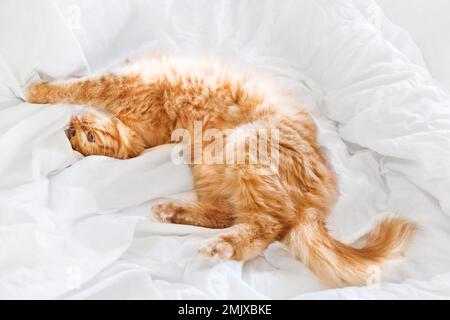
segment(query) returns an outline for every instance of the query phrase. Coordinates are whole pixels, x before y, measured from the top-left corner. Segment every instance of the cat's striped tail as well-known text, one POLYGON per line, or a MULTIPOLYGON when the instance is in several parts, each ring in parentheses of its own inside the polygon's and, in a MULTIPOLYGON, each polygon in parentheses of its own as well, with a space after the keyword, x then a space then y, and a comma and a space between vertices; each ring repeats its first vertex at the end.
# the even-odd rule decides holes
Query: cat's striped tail
POLYGON ((369 234, 366 246, 362 248, 353 248, 334 239, 329 234, 323 221, 316 220, 306 223, 299 224, 291 230, 283 240, 292 254, 311 269, 328 285, 341 287, 346 286, 360 286, 370 284, 373 271, 383 260, 402 255, 413 234, 416 229, 416 225, 403 218, 394 216, 382 220, 373 231, 369 234))

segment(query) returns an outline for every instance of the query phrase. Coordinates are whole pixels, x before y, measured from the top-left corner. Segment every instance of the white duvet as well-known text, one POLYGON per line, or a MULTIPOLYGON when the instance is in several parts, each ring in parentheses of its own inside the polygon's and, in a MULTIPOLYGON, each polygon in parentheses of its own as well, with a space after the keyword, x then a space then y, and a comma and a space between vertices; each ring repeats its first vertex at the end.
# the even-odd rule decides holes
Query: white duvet
POLYGON ((0 3, 0 298, 66 298, 79 299, 112 298, 165 299, 242 298, 450 298, 450 99, 435 84, 424 65, 421 54, 407 34, 387 21, 376 4, 370 0, 245 0, 145 1, 5 0, 0 3), (171 146, 158 147, 137 158, 124 161, 102 157, 81 157, 72 150, 63 130, 70 118, 74 107, 33 105, 22 100, 26 86, 33 81, 82 75, 101 70, 135 52, 151 48, 164 48, 183 53, 221 55, 272 73, 289 88, 302 96, 304 106, 312 112, 320 128, 320 140, 339 177, 341 197, 329 220, 330 229, 337 238, 349 244, 362 236, 385 214, 396 211, 417 222, 421 228, 405 256, 374 270, 372 286, 358 288, 326 289, 307 268, 290 257, 279 244, 274 244, 260 256, 248 262, 213 262, 197 253, 198 246, 217 231, 186 226, 157 223, 150 215, 151 202, 164 197, 193 197, 190 167, 173 164, 170 160, 171 146))

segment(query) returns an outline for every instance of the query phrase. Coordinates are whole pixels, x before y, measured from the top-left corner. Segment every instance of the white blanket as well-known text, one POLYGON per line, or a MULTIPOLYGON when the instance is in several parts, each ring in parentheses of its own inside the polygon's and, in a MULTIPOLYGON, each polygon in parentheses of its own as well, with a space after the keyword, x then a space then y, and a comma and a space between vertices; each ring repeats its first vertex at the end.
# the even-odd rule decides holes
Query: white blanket
POLYGON ((0 298, 273 298, 450 298, 450 101, 448 96, 437 88, 424 65, 420 52, 404 31, 389 23, 372 0, 221 0, 169 1, 13 0, 0 2, 0 298), (349 243, 364 235, 385 213, 398 211, 422 226, 405 257, 385 264, 381 270, 374 269, 374 285, 358 288, 326 289, 307 268, 287 254, 280 244, 273 244, 259 257, 247 262, 213 262, 197 253, 199 245, 218 231, 192 227, 157 223, 150 215, 151 202, 164 197, 193 197, 190 167, 174 165, 170 160, 171 146, 158 147, 137 158, 124 161, 102 157, 81 157, 73 151, 63 132, 72 112, 72 107, 32 105, 21 100, 28 84, 39 79, 65 78, 103 69, 132 53, 147 48, 164 48, 183 53, 220 55, 233 58, 271 73, 293 91, 301 94, 303 106, 312 112, 320 128, 320 140, 339 177, 341 197, 329 220, 330 229, 337 238, 349 243))

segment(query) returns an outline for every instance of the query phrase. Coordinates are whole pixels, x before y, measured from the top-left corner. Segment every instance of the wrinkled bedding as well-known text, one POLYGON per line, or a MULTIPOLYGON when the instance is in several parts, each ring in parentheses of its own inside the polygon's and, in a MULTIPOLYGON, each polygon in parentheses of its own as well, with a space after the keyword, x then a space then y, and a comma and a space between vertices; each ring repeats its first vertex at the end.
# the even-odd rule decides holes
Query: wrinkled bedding
POLYGON ((373 0, 314 0, 166 1, 21 0, 0 2, 0 298, 133 299, 239 299, 404 298, 450 298, 450 97, 438 88, 425 66, 420 52, 405 32, 388 21, 373 0), (170 159, 171 146, 160 146, 135 159, 119 160, 96 156, 84 158, 72 150, 63 132, 75 107, 32 105, 23 100, 25 89, 32 81, 82 76, 105 69, 132 54, 153 48, 162 48, 181 53, 223 56, 267 72, 300 96, 302 105, 312 113, 320 129, 320 141, 338 176, 341 196, 328 221, 329 227, 336 238, 351 244, 363 236, 384 216, 390 213, 402 214, 417 222, 420 229, 405 256, 387 263, 375 271, 373 285, 358 288, 328 289, 304 266, 290 257, 280 244, 274 243, 260 256, 248 262, 216 262, 197 254, 199 246, 219 231, 187 226, 156 223, 150 214, 151 203, 162 198, 194 198, 189 167, 172 163, 170 159))
POLYGON ((388 18, 396 24, 406 30, 420 49, 430 73, 437 81, 440 86, 449 93, 450 91, 450 42, 446 41, 448 37, 447 33, 450 28, 450 22, 448 18, 448 12, 450 12, 450 3, 446 0, 435 0, 432 2, 425 0, 376 0, 388 18), (427 23, 420 23, 425 20, 427 23))

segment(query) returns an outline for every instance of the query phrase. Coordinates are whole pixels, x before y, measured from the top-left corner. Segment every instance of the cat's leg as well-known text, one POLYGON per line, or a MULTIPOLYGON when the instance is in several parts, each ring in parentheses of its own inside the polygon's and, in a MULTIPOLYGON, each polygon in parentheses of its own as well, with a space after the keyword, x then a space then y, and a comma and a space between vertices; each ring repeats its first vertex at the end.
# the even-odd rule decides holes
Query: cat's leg
POLYGON ((226 228, 232 225, 232 215, 227 208, 220 208, 215 205, 199 202, 169 201, 157 202, 153 207, 152 210, 157 219, 163 222, 169 222, 177 224, 182 224, 212 228, 226 228))
POLYGON ((233 223, 233 209, 228 200, 225 194, 217 191, 222 189, 224 167, 221 165, 191 165, 197 199, 195 202, 179 201, 165 201, 157 203, 153 208, 153 212, 160 221, 198 226, 210 228, 225 228, 230 227, 233 223))
POLYGON ((220 235, 200 248, 200 252, 205 255, 213 257, 218 257, 222 259, 247 260, 255 257, 265 250, 271 243, 278 239, 279 235, 283 230, 283 224, 278 221, 271 213, 263 213, 256 211, 250 210, 248 211, 239 213, 239 218, 236 224, 220 235))
POLYGON ((250 259, 260 254, 270 244, 280 238, 289 223, 294 211, 288 195, 281 184, 277 176, 267 176, 258 172, 254 166, 236 166, 228 171, 227 180, 232 195, 230 201, 235 204, 234 215, 235 221, 233 226, 201 248, 200 252, 206 255, 223 259, 244 260, 250 259))
POLYGON ((145 85, 140 80, 138 76, 125 76, 105 75, 89 78, 85 78, 78 80, 71 80, 64 82, 44 82, 31 85, 27 93, 27 100, 32 103, 49 104, 62 103, 84 105, 93 105, 107 110, 113 113, 117 113, 120 109, 129 104, 132 99, 135 102, 137 96, 145 91, 145 85))

